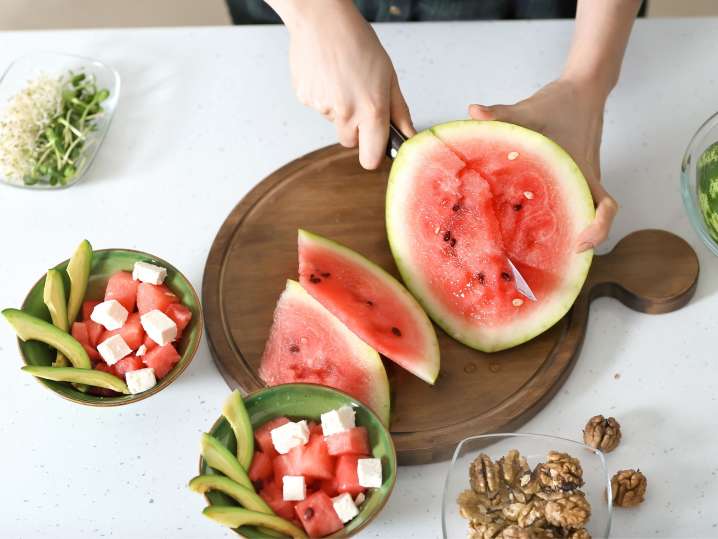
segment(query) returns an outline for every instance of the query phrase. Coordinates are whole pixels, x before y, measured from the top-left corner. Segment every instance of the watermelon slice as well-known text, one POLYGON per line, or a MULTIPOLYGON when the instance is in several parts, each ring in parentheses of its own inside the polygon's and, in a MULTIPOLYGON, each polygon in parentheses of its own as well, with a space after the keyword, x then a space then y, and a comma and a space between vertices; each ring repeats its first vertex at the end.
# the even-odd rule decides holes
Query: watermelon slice
POLYGON ((389 420, 389 385, 385 369, 377 352, 352 333, 345 325, 294 281, 288 280, 285 290, 280 297, 274 312, 274 320, 261 361, 259 372, 261 378, 268 386, 296 382, 318 383, 338 389, 360 400, 370 407, 386 425, 389 420))
POLYGON ((363 340, 379 352, 428 383, 433 384, 439 372, 440 358, 436 334, 430 321, 420 305, 400 283, 381 268, 361 255, 344 246, 304 230, 299 230, 298 237, 299 269, 299 280, 306 290, 343 322, 363 340))
POLYGON ((501 350, 523 343, 554 325, 570 308, 584 283, 592 258, 592 250, 577 254, 577 236, 594 220, 594 206, 586 181, 575 163, 565 151, 543 135, 521 127, 501 122, 468 120, 442 124, 415 136, 401 147, 391 170, 386 201, 387 230, 391 249, 404 281, 436 323, 460 342, 486 352, 501 350), (516 265, 538 298, 532 302, 517 292, 506 257, 516 265))

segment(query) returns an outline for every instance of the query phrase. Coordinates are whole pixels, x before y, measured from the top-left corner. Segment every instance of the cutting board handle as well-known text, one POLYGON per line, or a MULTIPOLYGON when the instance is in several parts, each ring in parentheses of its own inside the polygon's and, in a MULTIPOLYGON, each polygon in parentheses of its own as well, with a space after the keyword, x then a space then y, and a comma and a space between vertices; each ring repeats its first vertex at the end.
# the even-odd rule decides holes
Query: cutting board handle
POLYGON ((699 274, 699 263, 696 253, 686 241, 672 233, 662 230, 647 229, 634 232, 623 238, 610 253, 595 258, 585 286, 581 294, 587 303, 597 297, 606 296, 616 298, 630 308, 644 313, 657 314, 673 311, 683 307, 691 298, 695 292, 699 274))

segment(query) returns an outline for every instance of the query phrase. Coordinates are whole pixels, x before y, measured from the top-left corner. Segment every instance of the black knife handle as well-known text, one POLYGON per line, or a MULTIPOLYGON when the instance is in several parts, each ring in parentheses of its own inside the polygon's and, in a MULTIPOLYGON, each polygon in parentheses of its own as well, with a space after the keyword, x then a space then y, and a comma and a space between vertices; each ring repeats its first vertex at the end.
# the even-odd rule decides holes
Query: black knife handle
POLYGON ((389 132, 389 138, 387 147, 386 151, 386 155, 392 159, 395 158, 400 147, 407 139, 407 137, 401 133, 401 131, 392 123, 390 123, 389 132))

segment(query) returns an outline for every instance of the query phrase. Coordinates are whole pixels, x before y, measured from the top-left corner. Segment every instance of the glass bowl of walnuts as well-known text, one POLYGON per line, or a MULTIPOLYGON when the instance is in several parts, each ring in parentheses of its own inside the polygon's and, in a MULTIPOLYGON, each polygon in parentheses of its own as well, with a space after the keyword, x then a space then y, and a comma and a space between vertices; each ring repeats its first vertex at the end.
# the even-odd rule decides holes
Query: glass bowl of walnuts
POLYGON ((579 442, 547 435, 506 433, 468 437, 460 442, 455 451, 444 486, 442 516, 443 535, 445 539, 571 539, 609 538, 612 518, 612 501, 611 485, 605 460, 602 452, 579 442))

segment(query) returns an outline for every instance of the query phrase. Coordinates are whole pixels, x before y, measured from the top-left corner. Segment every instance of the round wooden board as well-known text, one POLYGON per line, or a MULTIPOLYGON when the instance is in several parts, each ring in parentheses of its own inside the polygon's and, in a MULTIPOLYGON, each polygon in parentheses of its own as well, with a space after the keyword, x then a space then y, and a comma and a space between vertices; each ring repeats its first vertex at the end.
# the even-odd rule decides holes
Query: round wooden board
MULTIPOLYGON (((356 151, 331 146, 309 154, 281 168, 259 183, 232 211, 218 233, 208 257, 203 284, 203 301, 211 352, 228 384, 250 393, 264 385, 256 373, 272 321, 273 308, 288 278, 297 279, 297 228, 304 228, 335 240, 367 256, 399 279, 398 273, 391 256, 385 232, 384 201, 390 162, 369 173, 358 166, 356 151)), ((568 375, 579 353, 588 316, 588 304, 595 295, 611 293, 605 282, 599 282, 593 294, 588 284, 572 311, 553 328, 524 345, 498 353, 485 354, 461 345, 436 327, 441 349, 441 371, 435 386, 430 386, 385 359, 392 392, 391 430, 401 464, 415 464, 447 459, 458 441, 467 436, 491 432, 512 431, 533 416, 550 400, 568 375)), ((673 284, 669 296, 675 299, 664 308, 652 307, 653 303, 630 305, 641 310, 671 310, 686 302, 694 290, 697 271, 688 260, 687 277, 673 284)), ((594 263, 603 281, 610 280, 610 264, 594 263)), ((681 256, 696 258, 692 250, 677 244, 681 256)), ((629 265, 627 272, 635 277, 635 267, 629 265)), ((610 254, 595 260, 608 262, 610 254)), ((662 289, 660 302, 668 297, 662 289)), ((665 237, 658 240, 665 250, 665 237)))

